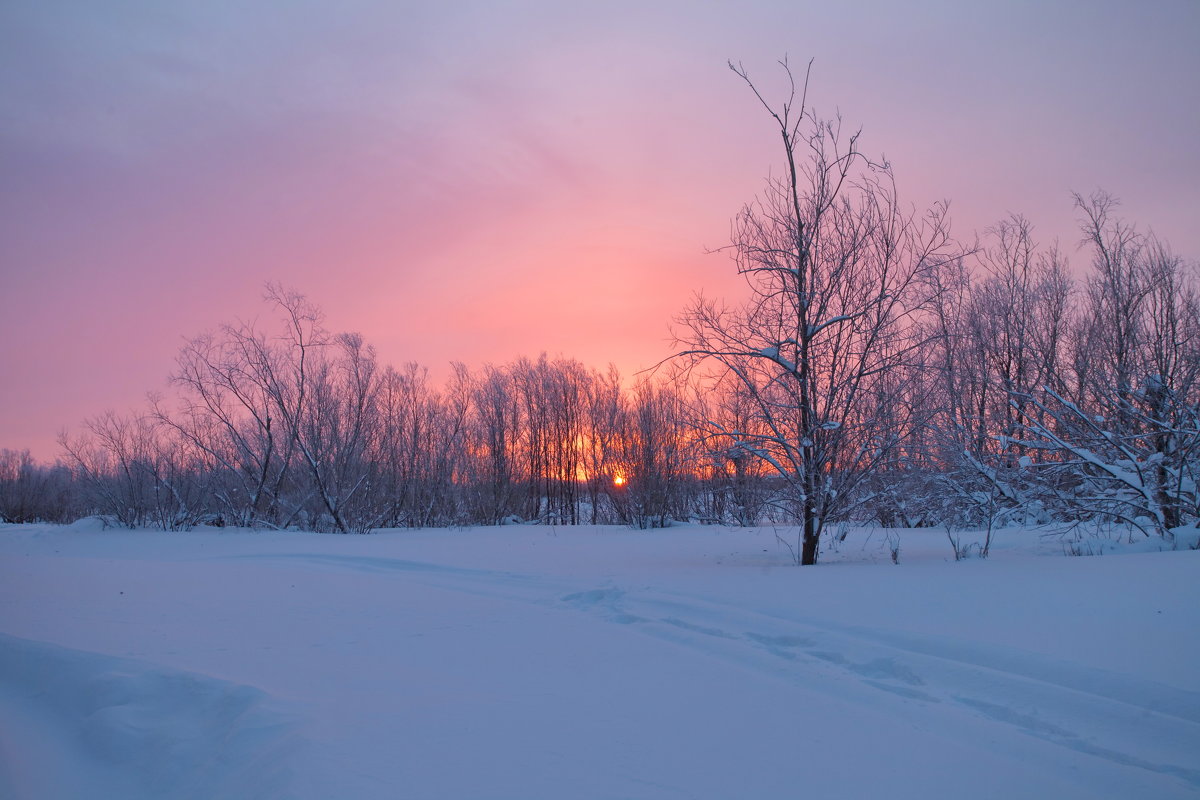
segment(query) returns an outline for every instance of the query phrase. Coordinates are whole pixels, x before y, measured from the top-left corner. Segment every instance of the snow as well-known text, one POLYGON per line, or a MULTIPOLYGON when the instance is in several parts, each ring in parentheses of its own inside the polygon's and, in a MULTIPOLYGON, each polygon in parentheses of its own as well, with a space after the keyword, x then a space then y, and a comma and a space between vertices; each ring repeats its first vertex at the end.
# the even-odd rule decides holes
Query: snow
POLYGON ((774 362, 787 372, 792 373, 797 372, 797 368, 794 362, 781 355, 780 346, 769 346, 755 352, 756 353, 774 362))
POLYGON ((1046 797, 1064 798, 1193 797, 1200 793, 1200 632, 1200 551, 1137 552, 1110 544, 1102 557, 1066 558, 1061 542, 1038 531, 1000 531, 989 559, 955 562, 943 531, 903 531, 900 565, 892 565, 884 531, 855 530, 815 568, 794 567, 775 530, 685 526, 646 532, 610 527, 389 531, 366 536, 212 530, 177 533, 102 530, 89 521, 69 527, 0 525, 0 798, 325 798, 411 798, 1046 797))

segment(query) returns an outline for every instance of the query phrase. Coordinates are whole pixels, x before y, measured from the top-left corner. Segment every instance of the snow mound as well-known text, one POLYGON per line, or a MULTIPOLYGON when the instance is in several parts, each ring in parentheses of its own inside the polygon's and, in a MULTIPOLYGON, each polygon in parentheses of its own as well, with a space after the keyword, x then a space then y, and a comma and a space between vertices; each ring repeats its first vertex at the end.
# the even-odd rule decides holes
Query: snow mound
POLYGON ((0 796, 37 798, 78 797, 167 798, 269 798, 286 796, 290 779, 288 764, 300 743, 291 720, 271 708, 270 697, 256 689, 190 673, 167 670, 146 663, 67 648, 0 634, 0 717, 7 721, 0 729, 0 796))

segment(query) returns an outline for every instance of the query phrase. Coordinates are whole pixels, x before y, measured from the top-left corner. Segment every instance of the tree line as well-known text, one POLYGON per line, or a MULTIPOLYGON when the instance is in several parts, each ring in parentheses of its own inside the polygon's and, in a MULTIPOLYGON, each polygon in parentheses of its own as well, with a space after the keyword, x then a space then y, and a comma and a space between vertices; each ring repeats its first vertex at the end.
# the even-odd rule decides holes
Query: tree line
POLYGON ((152 396, 145 410, 131 414, 104 413, 86 420, 78 433, 59 437, 65 459, 54 469, 36 467, 25 454, 5 453, 23 467, 0 473, 1 512, 12 521, 99 513, 120 525, 183 529, 201 523, 265 528, 363 532, 382 527, 418 527, 535 522, 552 524, 623 523, 648 528, 691 517, 702 485, 679 397, 665 386, 644 381, 626 392, 615 369, 601 372, 570 359, 528 358, 473 370, 457 363, 443 386, 433 386, 426 369, 412 363, 398 369, 382 364, 360 335, 326 331, 320 310, 300 294, 274 285, 267 293, 280 321, 274 330, 248 323, 226 325, 188 341, 178 356, 169 396, 152 396), (30 481, 57 474, 67 489, 47 510, 19 499, 40 494, 30 481))
POLYGON ((278 327, 232 324, 190 340, 179 353, 169 392, 133 414, 104 413, 60 441, 64 457, 54 468, 36 464, 26 454, 0 451, 0 516, 13 522, 101 514, 118 524, 179 529, 200 523, 349 532, 381 528, 513 523, 666 525, 681 520, 747 525, 768 521, 797 524, 796 559, 814 564, 827 525, 868 520, 886 526, 998 527, 1006 524, 1094 521, 1157 537, 1200 519, 1196 486, 1200 440, 1200 310, 1196 269, 1153 235, 1120 217, 1116 199, 1102 192, 1074 196, 1085 268, 1076 279, 1058 245, 1039 245, 1029 219, 1012 214, 967 246, 952 238, 946 204, 919 211, 901 203, 890 164, 860 152, 859 134, 813 114, 796 83, 781 104, 768 103, 741 65, 731 66, 774 122, 787 164, 735 218, 728 251, 747 283, 748 299, 734 306, 701 297, 676 320, 677 353, 658 370, 627 387, 613 368, 603 372, 566 358, 526 359, 472 369, 458 363, 439 387, 421 366, 387 367, 360 335, 326 331, 320 310, 301 294, 275 285, 267 289, 278 327))

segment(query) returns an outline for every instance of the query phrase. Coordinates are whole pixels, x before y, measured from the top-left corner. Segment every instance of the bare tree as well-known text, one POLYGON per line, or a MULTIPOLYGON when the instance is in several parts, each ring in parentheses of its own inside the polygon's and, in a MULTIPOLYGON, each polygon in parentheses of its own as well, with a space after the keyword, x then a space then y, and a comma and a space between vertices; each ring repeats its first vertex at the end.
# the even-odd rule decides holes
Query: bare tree
POLYGON ((374 438, 371 458, 380 471, 379 489, 383 495, 381 499, 382 525, 386 527, 417 527, 429 524, 438 502, 434 498, 440 488, 449 488, 451 481, 441 485, 436 475, 438 440, 442 430, 439 413, 442 407, 439 396, 429 387, 427 370, 411 362, 401 372, 387 366, 380 381, 379 412, 381 418, 379 435, 374 438))
POLYGON ((611 366, 606 374, 593 373, 587 384, 586 415, 581 444, 583 469, 585 474, 591 525, 608 519, 607 515, 611 510, 612 493, 616 488, 613 480, 624 478, 619 469, 622 430, 625 408, 620 376, 615 367, 611 366))
POLYGON ((484 369, 482 378, 475 382, 473 392, 475 469, 472 477, 477 484, 477 513, 487 524, 498 524, 516 512, 518 453, 522 414, 511 373, 488 364, 484 369))
POLYGON ((249 325, 225 326, 216 334, 204 334, 189 341, 180 352, 172 382, 180 391, 175 412, 156 402, 154 412, 160 423, 171 427, 183 441, 205 454, 213 464, 212 488, 224 521, 239 526, 279 526, 283 487, 290 467, 286 457, 292 435, 276 414, 263 380, 262 364, 272 358, 266 339, 249 325))
POLYGON ((564 524, 579 524, 579 483, 582 473, 581 445, 585 426, 587 387, 590 375, 583 365, 573 360, 559 359, 552 363, 548 386, 551 453, 549 468, 551 477, 548 510, 552 520, 564 524))
POLYGON ((787 163, 781 178, 769 178, 762 195, 734 218, 730 250, 753 295, 746 305, 731 310, 701 299, 683 314, 679 356, 695 371, 712 362, 718 374, 733 374, 753 403, 764 432, 723 431, 732 441, 770 464, 790 487, 801 527, 798 562, 815 564, 824 523, 846 509, 857 485, 891 457, 906 431, 877 429, 874 424, 882 383, 896 381, 898 372, 908 369, 921 342, 917 320, 928 307, 936 286, 932 279, 952 255, 946 207, 938 204, 920 216, 901 205, 889 164, 869 159, 858 150, 859 132, 845 135, 840 119, 820 121, 805 107, 806 78, 799 92, 787 63, 782 63, 791 88, 782 104, 773 107, 763 96, 741 66, 729 66, 747 84, 775 124, 787 163))
POLYGON ((370 502, 371 480, 375 471, 366 459, 373 437, 378 434, 377 398, 379 386, 375 353, 358 334, 341 334, 333 338, 333 346, 310 362, 311 371, 301 376, 309 380, 309 397, 301 412, 297 434, 297 444, 309 469, 322 509, 338 532, 366 531, 376 524, 381 514, 370 502))
POLYGON ((1078 340, 1086 348, 1077 353, 1078 374, 1075 400, 1082 405, 1103 405, 1115 414, 1117 427, 1127 429, 1130 423, 1131 395, 1145 334, 1144 305, 1152 290, 1152 282, 1144 256, 1145 240, 1135 227, 1116 216, 1117 199, 1102 191, 1097 191, 1087 198, 1074 194, 1075 204, 1081 215, 1082 244, 1092 250, 1092 272, 1087 282, 1087 304, 1082 322, 1085 327, 1078 340))
POLYGON ((753 402, 740 383, 728 374, 717 382, 703 387, 703 391, 694 391, 695 387, 680 386, 681 391, 690 387, 689 404, 686 412, 695 436, 697 449, 704 454, 700 471, 707 479, 707 490, 702 500, 705 505, 700 518, 713 522, 750 526, 758 523, 771 499, 769 475, 770 467, 745 444, 767 435, 753 402), (739 438, 731 438, 726 432, 741 432, 739 438))
POLYGON ((1083 244, 1091 250, 1092 264, 1082 308, 1072 339, 1071 376, 1060 386, 1049 386, 1014 394, 1013 405, 1023 417, 1028 438, 1019 444, 1037 453, 1042 463, 1037 466, 1057 502, 1075 518, 1107 518, 1163 537, 1197 512, 1196 476, 1200 442, 1200 311, 1193 278, 1165 245, 1115 216, 1116 200, 1101 191, 1086 198, 1074 196, 1082 217, 1083 244))
POLYGON ((687 519, 689 511, 685 486, 694 475, 686 417, 679 397, 670 385, 655 385, 643 380, 634 388, 619 439, 621 455, 618 462, 619 491, 614 494, 614 500, 624 522, 639 529, 667 527, 673 521, 687 519))
POLYGON ((928 396, 935 412, 930 424, 930 445, 937 462, 936 484, 943 500, 937 512, 944 524, 998 524, 1022 511, 1030 511, 1024 438, 1029 392, 1045 384, 1061 385, 1063 345, 1068 325, 1071 284, 1058 248, 1040 249, 1033 239, 1031 224, 1023 217, 1014 214, 988 230, 985 246, 977 248, 977 269, 973 276, 962 263, 943 273, 944 290, 930 324, 933 345, 930 352, 931 378, 928 396))
POLYGON ((85 421, 85 431, 72 438, 64 434, 58 439, 79 479, 91 494, 93 506, 116 523, 131 529, 153 523, 166 530, 190 529, 203 516, 204 508, 200 481, 205 474, 204 465, 196 462, 187 449, 168 437, 169 433, 150 414, 122 416, 110 411, 85 421))
POLYGON ((28 450, 17 451, 0 448, 0 521, 11 523, 44 522, 69 522, 78 511, 72 492, 73 487, 69 469, 62 465, 46 466, 36 463, 28 450))

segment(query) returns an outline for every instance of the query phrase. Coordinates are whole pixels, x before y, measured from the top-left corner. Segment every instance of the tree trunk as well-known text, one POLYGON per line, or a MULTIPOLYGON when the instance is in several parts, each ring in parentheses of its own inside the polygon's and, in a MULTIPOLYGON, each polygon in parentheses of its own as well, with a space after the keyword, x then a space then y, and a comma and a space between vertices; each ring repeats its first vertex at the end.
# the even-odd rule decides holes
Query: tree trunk
POLYGON ((804 529, 802 543, 800 565, 815 565, 817 561, 820 529, 812 509, 806 509, 804 517, 804 529))

